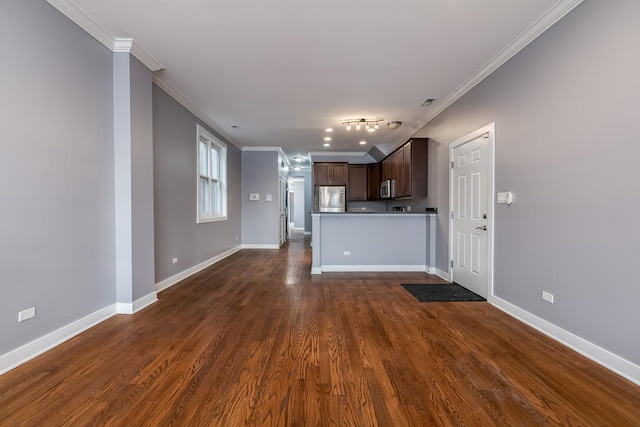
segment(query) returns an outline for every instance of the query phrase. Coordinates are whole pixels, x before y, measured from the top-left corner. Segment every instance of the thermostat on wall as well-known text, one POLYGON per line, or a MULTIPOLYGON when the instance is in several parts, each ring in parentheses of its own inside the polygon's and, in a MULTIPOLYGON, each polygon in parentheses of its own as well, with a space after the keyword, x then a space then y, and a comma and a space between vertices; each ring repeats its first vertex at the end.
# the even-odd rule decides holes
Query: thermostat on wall
POLYGON ((509 191, 510 192, 499 192, 497 195, 497 203, 500 204, 508 204, 510 205, 513 201, 513 193, 509 191))
POLYGON ((249 196, 249 200, 252 201, 258 201, 260 198, 259 193, 250 193, 249 196))

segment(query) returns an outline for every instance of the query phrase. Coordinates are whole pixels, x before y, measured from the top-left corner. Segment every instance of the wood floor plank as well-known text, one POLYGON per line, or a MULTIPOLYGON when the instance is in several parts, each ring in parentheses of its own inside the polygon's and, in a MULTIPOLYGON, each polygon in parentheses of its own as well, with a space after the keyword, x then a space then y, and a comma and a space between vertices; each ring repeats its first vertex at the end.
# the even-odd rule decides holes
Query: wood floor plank
POLYGON ((311 252, 308 239, 300 234, 279 250, 247 250, 239 252, 160 293, 158 302, 132 316, 117 315, 0 377, 0 427, 9 426, 299 426, 540 426, 545 425, 640 426, 640 388, 484 302, 460 303, 420 303, 400 285, 404 283, 442 283, 440 278, 423 273, 328 273, 310 276, 311 252))

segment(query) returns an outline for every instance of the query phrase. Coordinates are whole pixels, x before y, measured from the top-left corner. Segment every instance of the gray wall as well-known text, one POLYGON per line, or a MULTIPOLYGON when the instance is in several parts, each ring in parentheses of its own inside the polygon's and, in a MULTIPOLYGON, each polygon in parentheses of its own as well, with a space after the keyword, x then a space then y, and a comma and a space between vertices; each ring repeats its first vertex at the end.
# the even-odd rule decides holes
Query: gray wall
MULTIPOLYGON (((640 155, 638 132, 640 57, 638 50, 640 43, 640 2, 619 0, 611 2, 585 2, 421 130, 414 136, 433 138, 430 148, 429 197, 434 206, 448 207, 448 143, 491 122, 496 122, 495 191, 514 191, 514 205, 497 205, 495 211, 495 295, 636 364, 640 363, 640 341, 638 337, 640 289, 636 269, 640 232, 635 225, 640 207, 639 193, 640 171, 633 163, 640 155), (555 295, 555 304, 549 304, 541 300, 542 289, 555 295)), ((448 229, 447 208, 439 211, 437 265, 440 270, 448 271, 448 229)))
POLYGON ((401 215, 389 216, 384 214, 356 215, 326 215, 321 215, 321 223, 319 240, 321 244, 320 253, 320 261, 322 266, 342 266, 347 265, 372 266, 425 266, 427 258, 427 235, 429 218, 424 215, 401 215), (345 256, 343 251, 349 251, 351 255, 345 256))
POLYGON ((196 224, 197 134, 196 125, 200 124, 214 135, 225 141, 187 110, 157 86, 153 84, 153 137, 155 224, 155 278, 157 283, 204 261, 240 245, 241 239, 241 203, 240 199, 241 161, 240 150, 227 142, 227 179, 228 183, 227 204, 228 220, 224 221, 196 224), (174 257, 178 258, 177 264, 171 263, 174 257))
POLYGON ((241 192, 242 202, 242 243, 250 245, 279 245, 279 206, 278 201, 280 164, 278 151, 242 151, 242 188, 241 192), (260 201, 249 201, 249 193, 260 193, 260 201), (272 194, 272 202, 266 201, 266 194, 272 194))
POLYGON ((115 302, 114 181, 113 168, 112 53, 44 1, 4 0, 0 17, 0 38, 4 40, 0 73, 0 112, 2 123, 0 127, 0 193, 3 199, 0 214, 0 270, 3 274, 0 289, 0 355, 23 345, 115 302), (37 317, 21 323, 17 323, 17 312, 36 306, 37 317))

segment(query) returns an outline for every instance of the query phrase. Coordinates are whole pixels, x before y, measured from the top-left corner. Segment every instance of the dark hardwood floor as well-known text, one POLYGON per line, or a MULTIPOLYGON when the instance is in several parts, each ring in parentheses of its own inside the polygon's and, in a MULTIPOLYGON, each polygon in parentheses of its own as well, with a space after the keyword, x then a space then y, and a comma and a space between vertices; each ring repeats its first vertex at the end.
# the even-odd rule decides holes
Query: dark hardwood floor
POLYGON ((289 426, 540 426, 544 425, 621 426, 640 425, 640 388, 548 338, 484 302, 454 303, 420 303, 401 287, 401 283, 440 283, 441 279, 421 273, 339 273, 310 276, 311 252, 300 235, 280 250, 244 250, 160 293, 158 302, 136 314, 116 316, 0 377, 0 426, 82 426, 86 425, 143 426, 235 426, 246 425, 289 426))

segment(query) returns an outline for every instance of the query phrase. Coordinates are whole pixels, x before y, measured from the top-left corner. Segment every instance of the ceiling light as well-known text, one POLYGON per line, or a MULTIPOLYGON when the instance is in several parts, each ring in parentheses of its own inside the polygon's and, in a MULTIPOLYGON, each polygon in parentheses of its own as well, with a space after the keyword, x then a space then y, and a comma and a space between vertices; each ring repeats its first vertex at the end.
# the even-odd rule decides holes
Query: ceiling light
POLYGON ((331 137, 324 137, 324 140, 327 141, 331 141, 331 137))
POLYGON ((390 129, 395 129, 399 128, 402 123, 401 121, 391 121, 393 122, 388 122, 387 125, 390 129))
POLYGON ((294 170, 298 171, 302 168, 300 166, 296 166, 295 165, 294 170))
POLYGON ((365 145, 366 143, 366 141, 362 140, 364 141, 360 141, 359 144, 361 145, 365 145))
POLYGON ((360 118, 362 119, 354 119, 346 120, 340 123, 346 126, 346 130, 350 131, 353 123, 355 125, 355 129, 359 131, 364 127, 368 132, 373 132, 379 129, 379 122, 383 122, 385 120, 380 118, 372 119, 360 118))
POLYGON ((331 145, 328 143, 324 143, 323 145, 324 147, 328 147, 331 145))
POLYGON ((301 162, 305 159, 301 158, 303 157, 298 156, 294 157, 294 160, 297 162, 301 162))
POLYGON ((333 132, 333 129, 331 128, 326 128, 325 131, 328 132, 333 132))
POLYGON ((434 99, 430 98, 426 100, 420 105, 424 107, 425 106, 430 106, 433 102, 434 101, 436 100, 434 99))

